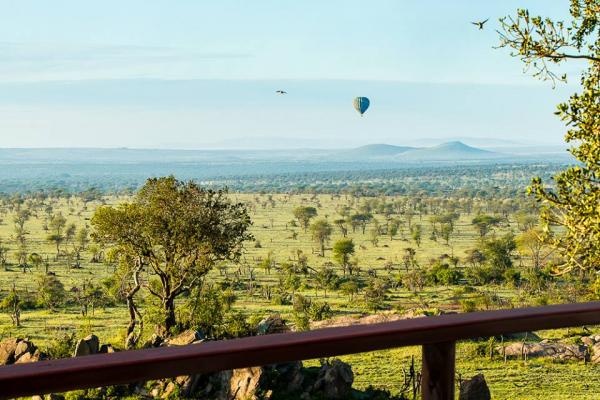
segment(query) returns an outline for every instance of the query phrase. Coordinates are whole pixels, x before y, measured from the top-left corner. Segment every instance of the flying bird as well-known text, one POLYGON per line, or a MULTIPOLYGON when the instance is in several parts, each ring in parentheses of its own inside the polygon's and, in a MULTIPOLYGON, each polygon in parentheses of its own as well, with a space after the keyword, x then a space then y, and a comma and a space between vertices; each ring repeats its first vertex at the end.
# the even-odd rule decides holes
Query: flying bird
POLYGON ((489 19, 489 18, 483 21, 475 22, 471 22, 471 23, 479 28, 479 30, 483 30, 484 26, 484 25, 489 19))
POLYGON ((287 94, 287 92, 283 90, 277 90, 276 93, 282 95, 287 94))

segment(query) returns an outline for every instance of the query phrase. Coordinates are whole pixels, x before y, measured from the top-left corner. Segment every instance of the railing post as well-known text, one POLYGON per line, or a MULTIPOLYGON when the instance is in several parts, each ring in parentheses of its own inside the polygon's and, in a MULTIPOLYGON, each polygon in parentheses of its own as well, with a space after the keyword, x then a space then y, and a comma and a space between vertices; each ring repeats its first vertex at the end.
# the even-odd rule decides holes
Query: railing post
POLYGON ((421 388, 423 400, 454 400, 455 355, 455 341, 422 345, 422 367, 421 388))

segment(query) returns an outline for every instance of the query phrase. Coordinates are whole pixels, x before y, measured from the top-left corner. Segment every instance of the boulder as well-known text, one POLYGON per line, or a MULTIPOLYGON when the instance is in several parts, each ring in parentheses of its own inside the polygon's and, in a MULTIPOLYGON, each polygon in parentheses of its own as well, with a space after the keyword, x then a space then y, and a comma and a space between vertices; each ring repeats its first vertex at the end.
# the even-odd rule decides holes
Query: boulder
POLYGON ((81 356, 90 355, 98 353, 99 349, 99 338, 95 335, 91 334, 91 335, 79 340, 76 345, 74 356, 81 356))
POLYGON ((347 399, 351 393, 354 376, 350 365, 341 361, 342 360, 335 359, 332 363, 323 365, 320 370, 312 389, 313 394, 317 393, 322 394, 324 398, 331 399, 347 399))
POLYGON ((199 382, 203 375, 193 375, 191 376, 180 376, 175 379, 175 383, 176 382, 180 388, 180 394, 184 397, 193 397, 194 392, 196 392, 199 382))
POLYGON ((591 362, 596 364, 599 363, 600 363, 600 342, 598 343, 596 343, 592 348, 591 353, 591 362))
POLYGON ((111 344, 104 344, 100 346, 99 353, 114 353, 115 351, 111 344))
POLYGON ((591 337, 588 337, 584 336, 585 337, 581 337, 581 341, 584 345, 588 346, 592 346, 595 344, 595 340, 591 337))
MULTIPOLYGON (((508 357, 513 357, 518 358, 525 357, 529 358, 542 357, 548 357, 560 360, 585 360, 587 355, 587 350, 585 346, 570 344, 541 342, 543 343, 513 343, 504 347, 504 354, 508 357)), ((497 349, 501 355, 502 351, 501 347, 497 349)))
POLYGON ((163 344, 164 340, 162 337, 157 334, 153 334, 150 339, 145 342, 142 347, 145 348, 152 348, 159 347, 163 344))
POLYGON ((257 327, 257 333, 260 335, 280 333, 284 333, 289 331, 289 328, 279 314, 274 314, 260 321, 257 327))
POLYGON ((460 383, 459 394, 459 400, 491 400, 491 395, 483 374, 479 374, 468 380, 464 381, 460 383))
POLYGON ((12 364, 15 360, 15 353, 17 346, 21 339, 17 338, 10 338, 0 341, 0 365, 5 365, 12 364))
POLYGON ((35 350, 35 352, 33 353, 27 352, 20 356, 15 362, 15 364, 27 363, 40 361, 43 357, 41 352, 39 350, 35 350))
POLYGON ((188 345, 200 341, 204 340, 204 336, 201 332, 194 330, 187 330, 167 340, 166 343, 169 346, 179 346, 188 345))
POLYGON ((173 393, 176 390, 177 386, 174 382, 169 382, 165 388, 163 392, 161 397, 162 399, 166 399, 170 397, 173 393))
POLYGON ((229 381, 230 398, 233 400, 253 400, 258 399, 257 395, 259 391, 261 378, 264 373, 264 369, 261 367, 251 367, 249 368, 237 369, 232 371, 230 380, 229 381))
POLYGON ((15 349, 14 355, 14 359, 17 360, 26 353, 34 353, 36 348, 35 347, 29 340, 25 339, 26 340, 21 340, 17 345, 15 349))

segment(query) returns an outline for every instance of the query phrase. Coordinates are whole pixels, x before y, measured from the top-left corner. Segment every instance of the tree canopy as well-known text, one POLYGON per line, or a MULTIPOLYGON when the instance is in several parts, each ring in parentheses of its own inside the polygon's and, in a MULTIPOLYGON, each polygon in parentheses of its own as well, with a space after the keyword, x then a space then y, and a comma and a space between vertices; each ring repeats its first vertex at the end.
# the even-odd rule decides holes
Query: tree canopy
POLYGON ((243 242, 252 238, 248 231, 251 221, 244 204, 231 202, 225 190, 216 191, 203 189, 193 182, 181 182, 172 177, 149 179, 137 194, 132 202, 116 206, 99 206, 92 219, 95 238, 114 245, 137 265, 150 272, 150 279, 141 285, 160 302, 165 317, 161 327, 166 334, 176 324, 174 300, 180 295, 200 285, 201 279, 217 262, 238 260, 241 254, 243 242))

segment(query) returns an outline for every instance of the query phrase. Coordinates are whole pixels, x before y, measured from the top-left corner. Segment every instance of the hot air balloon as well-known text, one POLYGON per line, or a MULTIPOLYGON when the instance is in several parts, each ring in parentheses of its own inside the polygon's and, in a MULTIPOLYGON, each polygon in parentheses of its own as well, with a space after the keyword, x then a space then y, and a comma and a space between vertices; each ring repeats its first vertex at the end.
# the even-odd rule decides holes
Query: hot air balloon
POLYGON ((369 99, 366 97, 355 97, 353 101, 354 108, 359 112, 361 116, 364 114, 369 107, 370 103, 369 99))

